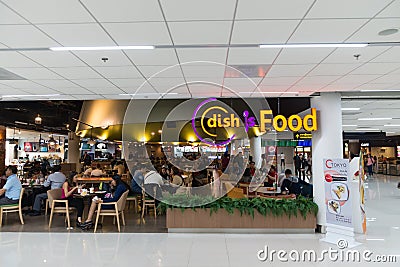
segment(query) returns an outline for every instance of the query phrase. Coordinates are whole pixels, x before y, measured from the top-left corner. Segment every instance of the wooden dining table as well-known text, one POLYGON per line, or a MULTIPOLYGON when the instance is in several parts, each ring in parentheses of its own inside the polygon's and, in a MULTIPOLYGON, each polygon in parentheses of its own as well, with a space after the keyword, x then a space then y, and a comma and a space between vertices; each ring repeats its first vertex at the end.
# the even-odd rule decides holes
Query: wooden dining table
POLYGON ((106 182, 106 183, 112 181, 112 178, 110 177, 81 177, 76 179, 77 183, 80 184, 93 183, 91 184, 106 182))

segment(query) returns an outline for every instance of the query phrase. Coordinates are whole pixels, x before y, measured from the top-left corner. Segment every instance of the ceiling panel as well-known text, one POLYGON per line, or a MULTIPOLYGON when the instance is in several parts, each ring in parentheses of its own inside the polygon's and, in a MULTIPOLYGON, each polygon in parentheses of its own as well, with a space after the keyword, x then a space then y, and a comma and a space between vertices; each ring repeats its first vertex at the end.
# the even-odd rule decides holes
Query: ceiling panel
POLYGON ((29 23, 16 13, 10 9, 5 5, 2 3, 0 3, 0 24, 27 24, 29 23))
POLYGON ((61 89, 68 88, 80 88, 79 86, 70 81, 62 79, 57 79, 45 80, 41 79, 43 80, 32 80, 32 81, 48 87, 61 89))
POLYGON ((53 87, 51 88, 56 89, 61 92, 65 94, 71 95, 80 94, 95 94, 96 92, 96 91, 92 89, 93 90, 86 89, 79 87, 69 87, 71 88, 65 87, 53 87))
POLYGON ((285 43, 295 29, 299 22, 299 20, 262 20, 260 21, 236 21, 234 26, 231 43, 236 44, 262 44, 281 43, 285 43))
POLYGON ((62 78, 57 74, 45 68, 7 68, 7 70, 27 79, 58 79, 62 78))
POLYGON ((373 59, 372 62, 395 62, 400 63, 400 47, 391 47, 391 48, 385 51, 385 52, 378 56, 373 59))
POLYGON ((186 90, 185 80, 182 78, 151 78, 150 82, 158 92, 177 92, 181 91, 181 88, 184 88, 186 90))
POLYGON ((130 65, 131 66, 122 66, 102 67, 94 67, 94 69, 107 78, 138 78, 142 77, 135 67, 130 65))
POLYGON ((301 23, 299 27, 296 31, 291 37, 289 41, 291 43, 319 43, 340 42, 344 42, 347 38, 367 21, 366 19, 332 19, 328 20, 306 20, 301 23))
POLYGON ((111 46, 116 44, 112 40, 106 33, 98 24, 94 23, 95 24, 42 24, 37 26, 64 46, 111 46))
POLYGON ((224 81, 224 86, 228 87, 237 91, 249 91, 248 89, 254 90, 257 86, 261 80, 261 78, 225 78, 224 81), (246 89, 247 90, 242 90, 242 89, 246 89))
POLYGON ((104 23, 102 24, 108 32, 119 45, 170 45, 171 43, 167 30, 166 26, 164 22, 148 22, 146 23, 139 22, 135 23, 104 23))
POLYGON ((183 1, 179 0, 161 0, 161 5, 165 15, 167 21, 182 21, 205 20, 232 20, 234 15, 234 11, 236 4, 236 0, 220 0, 216 1, 212 0, 204 0, 200 1, 194 0, 187 0, 183 1))
POLYGON ((395 19, 387 18, 382 18, 378 19, 374 19, 370 21, 347 41, 352 42, 391 42, 389 41, 398 42, 399 40, 399 33, 395 34, 386 36, 377 35, 380 31, 393 28, 398 28, 400 24, 400 18, 395 19))
POLYGON ((291 76, 302 76, 306 74, 308 72, 315 66, 314 64, 310 64, 306 65, 298 64, 300 65, 273 65, 267 74, 267 77, 291 76))
POLYGON ((30 59, 24 56, 17 52, 9 51, 11 52, 0 52, 0 67, 6 68, 9 67, 40 67, 39 65, 30 59))
POLYGON ((274 64, 302 64, 319 63, 332 52, 334 51, 334 48, 314 48, 316 49, 302 48, 297 49, 289 48, 284 48, 274 64))
POLYGON ((350 72, 360 66, 361 66, 361 64, 357 64, 353 63, 354 64, 320 64, 309 73, 310 76, 320 75, 327 76, 331 75, 335 76, 340 75, 344 75, 350 72))
POLYGON ((372 17, 375 15, 393 0, 368 0, 368 4, 366 4, 365 0, 337 0, 333 1, 327 0, 317 0, 305 18, 365 18, 372 17))
POLYGON ((373 83, 364 84, 357 87, 357 90, 383 90, 388 88, 393 85, 395 84, 391 83, 375 83, 376 80, 374 80, 373 83))
POLYGON ((88 88, 90 89, 96 93, 99 94, 109 94, 120 94, 124 93, 124 91, 116 87, 97 87, 93 88, 88 88))
POLYGON ((380 76, 381 75, 347 75, 340 79, 335 82, 335 84, 344 85, 351 84, 353 85, 366 83, 374 80, 380 76))
POLYGON ((6 3, 17 12, 28 20, 33 23, 77 23, 94 22, 89 13, 80 5, 79 1, 65 1, 43 0, 38 1, 22 0, 15 1, 11 0, 4 0, 5 4, 6 3))
POLYGON ((174 49, 169 49, 165 49, 143 50, 126 50, 125 52, 134 63, 134 64, 139 65, 162 65, 169 66, 173 65, 178 64, 178 61, 174 49))
POLYGON ((282 0, 278 1, 272 0, 254 0, 250 1, 238 1, 238 7, 236 17, 236 19, 301 19, 306 13, 309 8, 313 2, 313 0, 298 0, 294 1, 290 0, 282 0))
POLYGON ((211 84, 215 84, 221 86, 223 82, 223 78, 222 76, 216 77, 215 76, 211 77, 197 77, 185 76, 186 82, 189 83, 200 83, 211 84))
POLYGON ((48 47, 57 46, 58 44, 53 40, 47 36, 42 32, 33 26, 31 25, 0 25, 0 30, 1 42, 6 45, 12 48, 27 48, 48 47))
POLYGON ((100 99, 104 99, 104 96, 103 95, 95 94, 73 94, 75 95, 71 95, 74 99, 79 100, 91 100, 100 99))
POLYGON ((70 67, 66 68, 50 68, 54 71, 67 79, 89 79, 102 78, 99 74, 89 67, 70 67))
POLYGON ((194 22, 170 22, 168 23, 174 43, 177 45, 206 44, 227 44, 229 39, 230 31, 232 22, 226 21, 196 21, 194 22))
POLYGON ((65 51, 67 52, 41 51, 29 51, 25 52, 21 52, 30 58, 35 61, 46 67, 68 67, 73 66, 71 67, 85 66, 85 64, 76 57, 70 52, 65 51))
POLYGON ((262 79, 261 86, 273 85, 271 86, 280 85, 290 85, 294 83, 301 78, 301 76, 283 77, 270 77, 266 76, 263 80, 262 79))
POLYGON ((386 50, 389 48, 387 47, 366 47, 362 48, 338 48, 330 55, 325 59, 323 63, 365 63, 378 56, 386 50), (357 58, 353 55, 360 55, 357 60, 357 58))
POLYGON ((112 83, 119 87, 137 87, 141 85, 142 85, 145 80, 142 78, 133 78, 135 79, 129 78, 131 79, 109 79, 112 83))
POLYGON ((383 17, 395 17, 400 18, 400 0, 396 0, 380 13, 377 16, 378 18, 383 17))
POLYGON ((398 63, 366 63, 358 68, 351 72, 351 74, 386 74, 399 68, 400 66, 398 63))
POLYGON ((182 66, 183 72, 185 76, 196 77, 200 77, 198 78, 205 77, 221 77, 221 79, 224 75, 225 69, 225 65, 220 65, 212 64, 214 65, 203 64, 199 65, 195 64, 185 64, 183 65, 182 66))
POLYGON ((227 52, 228 48, 183 48, 181 49, 177 49, 178 56, 181 63, 187 62, 200 61, 205 61, 214 62, 222 64, 225 64, 226 60, 227 52))
POLYGON ((101 67, 106 66, 122 66, 131 65, 131 63, 127 57, 120 51, 112 51, 108 50, 110 51, 74 51, 74 55, 75 54, 88 65, 93 66, 97 66, 101 67), (106 62, 105 60, 104 62, 103 58, 107 58, 106 62))
POLYGON ((182 72, 179 65, 175 65, 177 66, 138 66, 138 67, 143 74, 147 77, 160 77, 162 78, 169 77, 173 78, 182 77, 182 72))
POLYGON ((34 85, 27 88, 22 88, 23 90, 29 94, 37 95, 48 94, 60 94, 60 91, 59 91, 55 89, 48 88, 40 85, 34 85))
POLYGON ((269 49, 249 48, 230 48, 228 56, 228 65, 245 64, 269 64, 273 63, 280 50, 281 49, 269 49))
POLYGON ((115 87, 115 86, 105 79, 75 79, 70 81, 80 85, 81 86, 87 88, 107 87, 115 87))
POLYGON ((377 78, 379 79, 374 80, 374 83, 400 83, 400 75, 396 74, 388 74, 390 75, 385 75, 381 77, 377 78))
POLYGON ((148 0, 144 1, 138 0, 127 0, 109 1, 87 0, 82 0, 85 6, 90 9, 91 13, 101 22, 120 22, 147 21, 163 21, 162 14, 157 0, 148 0))
POLYGON ((296 84, 298 86, 302 86, 319 85, 324 86, 340 78, 342 76, 308 76, 306 77, 305 77, 296 84))

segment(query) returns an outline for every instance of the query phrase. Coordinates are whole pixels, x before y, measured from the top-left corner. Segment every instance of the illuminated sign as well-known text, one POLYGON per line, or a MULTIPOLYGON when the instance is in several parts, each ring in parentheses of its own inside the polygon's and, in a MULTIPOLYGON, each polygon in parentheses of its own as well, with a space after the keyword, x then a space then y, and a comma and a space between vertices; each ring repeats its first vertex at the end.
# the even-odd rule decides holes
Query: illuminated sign
POLYGON ((299 139, 301 140, 308 139, 312 139, 312 134, 308 133, 297 133, 293 136, 295 136, 295 139, 299 139))
POLYGON ((371 145, 368 143, 361 143, 361 147, 368 147, 371 145))
MULTIPOLYGON (((298 115, 292 115, 288 118, 282 115, 278 115, 272 118, 272 110, 260 110, 260 132, 266 132, 267 130, 266 126, 270 125, 278 132, 284 132, 288 127, 291 131, 296 132, 302 129, 309 132, 318 130, 317 126, 316 109, 312 107, 311 113, 302 118, 298 115)), ((216 137, 217 135, 209 132, 206 128, 220 128, 224 127, 239 128, 241 119, 234 114, 228 112, 225 108, 218 106, 211 106, 202 113, 200 119, 200 124, 203 131, 205 133, 210 137, 216 137), (209 119, 207 116, 212 110, 214 113, 209 119), (215 111, 219 111, 219 113, 215 115, 215 111)), ((236 135, 234 134, 224 141, 216 143, 209 142, 202 137, 198 132, 195 125, 195 119, 201 107, 209 103, 218 100, 215 98, 211 98, 201 102, 196 108, 192 117, 192 128, 198 138, 203 142, 212 145, 217 145, 222 146, 229 143, 236 135)), ((256 118, 249 115, 249 111, 245 110, 243 113, 245 131, 248 132, 248 129, 256 125, 256 118)))

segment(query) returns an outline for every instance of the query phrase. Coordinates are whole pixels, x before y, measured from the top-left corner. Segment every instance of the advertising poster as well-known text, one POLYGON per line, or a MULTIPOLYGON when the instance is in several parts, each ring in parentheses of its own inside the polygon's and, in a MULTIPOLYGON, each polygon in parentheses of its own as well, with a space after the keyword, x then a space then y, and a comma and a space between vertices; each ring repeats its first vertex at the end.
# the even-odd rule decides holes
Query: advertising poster
POLYGON ((365 203, 365 174, 364 163, 363 154, 361 150, 360 152, 359 171, 359 184, 360 200, 361 220, 362 224, 362 228, 364 235, 366 232, 366 222, 365 203))
POLYGON ((327 223, 352 228, 352 212, 351 193, 349 190, 348 178, 349 170, 349 160, 345 159, 325 159, 323 160, 325 184, 325 202, 327 206, 326 211, 326 217, 327 223))

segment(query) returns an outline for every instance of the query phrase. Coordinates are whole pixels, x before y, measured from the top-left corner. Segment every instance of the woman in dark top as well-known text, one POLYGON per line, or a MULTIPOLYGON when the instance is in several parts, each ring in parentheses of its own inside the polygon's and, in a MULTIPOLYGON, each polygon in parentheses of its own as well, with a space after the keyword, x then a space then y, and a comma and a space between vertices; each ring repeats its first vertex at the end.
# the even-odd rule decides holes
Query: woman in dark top
POLYGON ((84 207, 84 205, 83 198, 73 198, 74 193, 78 187, 75 182, 73 176, 69 176, 62 186, 62 194, 61 199, 67 199, 68 201, 68 205, 77 209, 77 215, 76 226, 79 227, 82 225, 82 218, 84 207))
MULTIPOLYGON (((115 190, 112 196, 113 197, 101 199, 93 199, 90 207, 87 220, 80 226, 83 228, 90 228, 93 224, 93 223, 92 219, 98 203, 102 203, 117 202, 124 192, 128 189, 125 184, 121 179, 120 175, 115 175, 111 178, 113 179, 111 183, 112 186, 115 190)), ((101 207, 103 208, 101 209, 114 209, 114 206, 110 205, 105 205, 101 207)))

